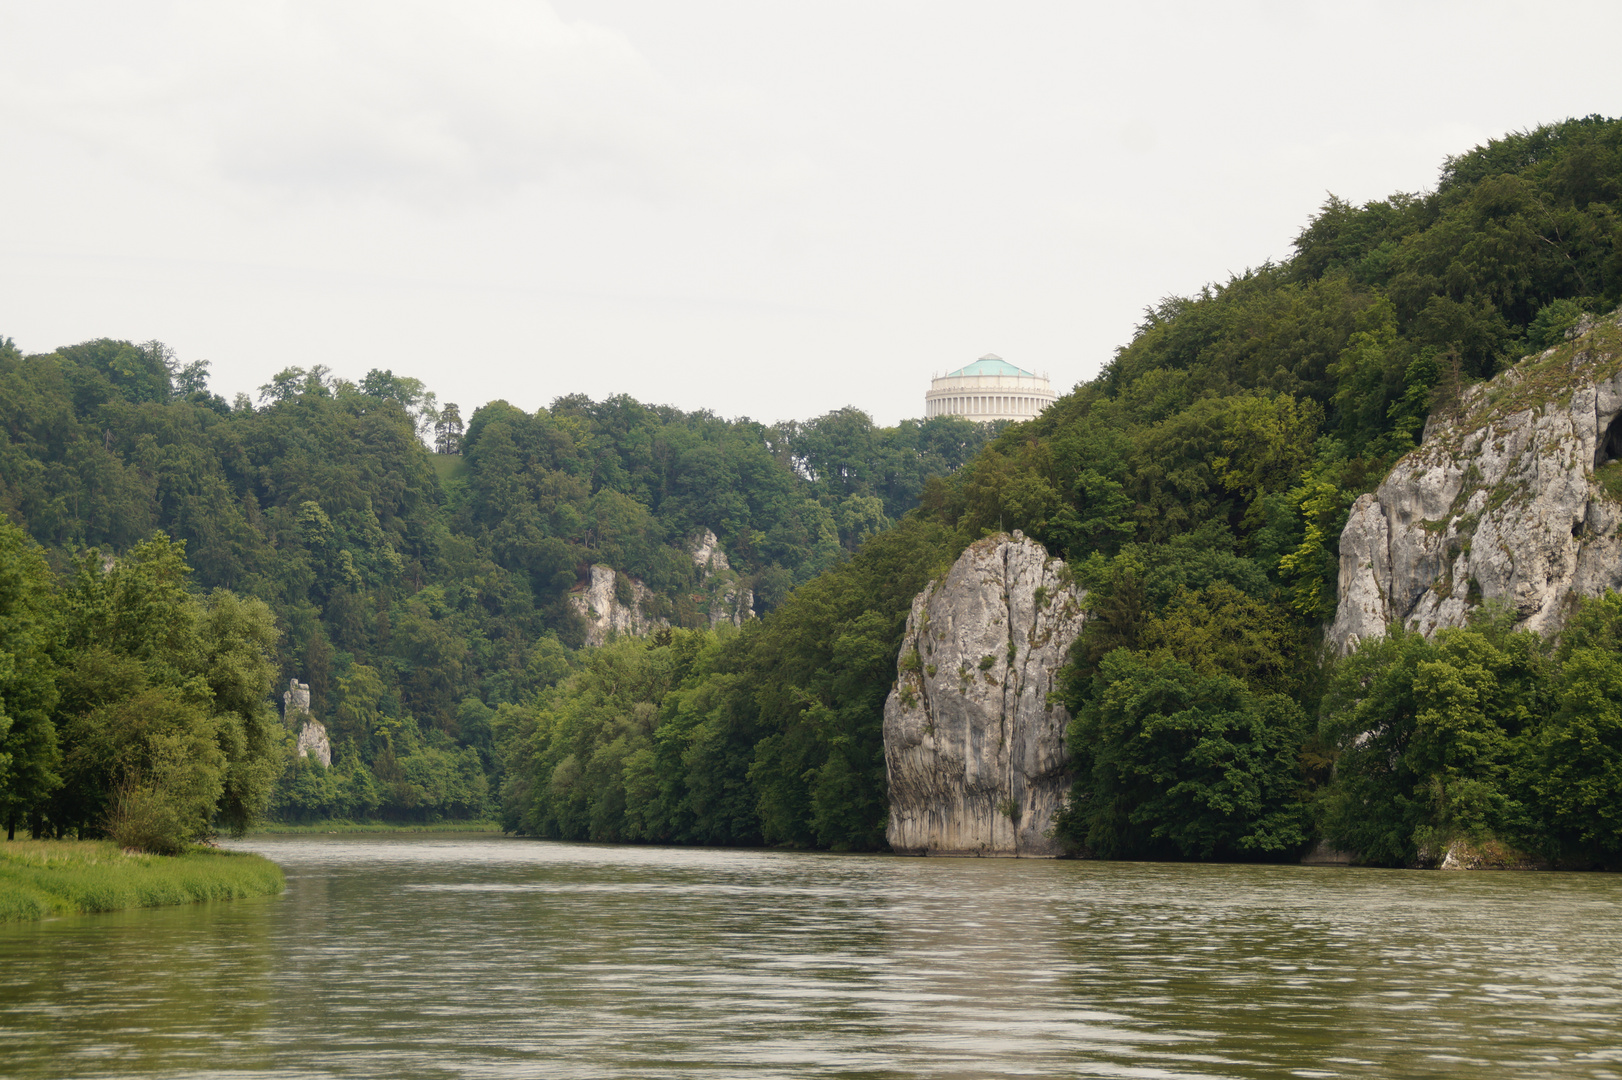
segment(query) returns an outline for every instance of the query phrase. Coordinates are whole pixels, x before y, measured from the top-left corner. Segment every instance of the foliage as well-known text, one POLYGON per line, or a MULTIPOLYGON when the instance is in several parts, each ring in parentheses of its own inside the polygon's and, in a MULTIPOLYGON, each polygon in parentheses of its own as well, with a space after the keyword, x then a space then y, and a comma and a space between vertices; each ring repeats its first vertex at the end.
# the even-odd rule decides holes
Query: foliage
POLYGON ((10 836, 22 822, 37 836, 110 834, 126 846, 170 853, 223 827, 238 833, 262 813, 281 759, 281 740, 266 703, 276 632, 267 606, 220 590, 199 596, 188 589, 184 546, 160 534, 134 547, 123 559, 104 562, 95 550, 83 554, 66 580, 57 579, 37 550, 10 523, 0 526, 0 601, 8 605, 3 665, 5 787, 3 801, 10 836))
POLYGON ((1489 610, 1479 614, 1468 628, 1441 630, 1431 641, 1395 626, 1385 638, 1366 643, 1338 667, 1325 698, 1321 740, 1336 753, 1335 780, 1323 793, 1324 833, 1331 842, 1372 862, 1398 866, 1437 858, 1452 838, 1532 840, 1535 824, 1526 755, 1547 716, 1552 681, 1540 638, 1529 632, 1511 633, 1505 613, 1489 610))
POLYGON ((8 521, 0 520, 0 818, 11 837, 29 810, 49 797, 61 782, 59 751, 53 715, 57 700, 56 673, 49 654, 55 627, 51 615, 51 576, 41 551, 22 531, 8 521))
POLYGON ((1622 855, 1622 695, 1622 596, 1610 591, 1603 596, 1580 604, 1562 634, 1556 656, 1558 671, 1551 688, 1550 714, 1528 742, 1531 797, 1540 805, 1543 830, 1553 846, 1611 862, 1622 855))
POLYGON ((782 607, 740 632, 669 630, 645 640, 620 640, 590 652, 577 671, 537 698, 533 707, 504 710, 497 719, 506 750, 502 821, 511 830, 567 839, 709 843, 764 843, 860 850, 882 847, 886 815, 881 718, 910 601, 928 579, 943 570, 960 546, 956 535, 909 518, 899 529, 872 539, 852 559, 796 591, 782 607))
MULTIPOLYGON (((772 425, 614 398, 565 397, 532 412, 496 400, 463 417, 414 379, 376 368, 357 384, 291 365, 263 386, 259 405, 209 395, 204 364, 182 365, 162 344, 100 340, 29 357, 0 342, 0 510, 23 531, 0 534, 0 756, 7 820, 55 834, 174 814, 171 835, 246 824, 268 796, 282 818, 473 819, 497 805, 508 828, 582 839, 880 847, 886 802, 880 719, 911 597, 974 539, 1019 528, 1064 558, 1088 594, 1088 624, 1061 679, 1080 771, 1067 830, 1092 850, 1185 857, 1282 857, 1317 828, 1371 862, 1407 863, 1466 833, 1612 859, 1618 845, 1610 615, 1584 614, 1553 658, 1491 619, 1428 643, 1399 632, 1330 670, 1321 665, 1319 626, 1333 613, 1341 531, 1351 504, 1421 439, 1428 416, 1527 351, 1558 345, 1583 318, 1622 302, 1622 122, 1590 116, 1515 133, 1448 160, 1435 190, 1353 205, 1332 195, 1295 238, 1292 256, 1154 305, 1102 372, 1028 423, 991 428, 944 416, 880 429, 855 408, 772 425), (584 624, 569 601, 597 563, 672 630, 583 651, 584 624), (338 750, 332 768, 279 758, 291 736, 263 707, 269 685, 303 678, 338 750), (715 532, 732 568, 706 579, 688 552, 703 529, 715 532), (743 630, 715 629, 725 587, 755 600, 743 630), (151 538, 158 531, 185 545, 195 584, 151 538), (81 554, 92 547, 118 556, 110 570, 81 554)), ((1565 370, 1559 349, 1516 392, 1541 395, 1565 370)))
POLYGON ((1108 857, 1169 855, 1202 858, 1287 854, 1300 849, 1308 835, 1297 752, 1306 730, 1306 716, 1287 696, 1251 694, 1240 679, 1222 673, 1202 674, 1164 651, 1144 653, 1121 649, 1106 655, 1095 678, 1099 688, 1078 713, 1071 730, 1078 777, 1073 806, 1061 824, 1086 850, 1108 857))

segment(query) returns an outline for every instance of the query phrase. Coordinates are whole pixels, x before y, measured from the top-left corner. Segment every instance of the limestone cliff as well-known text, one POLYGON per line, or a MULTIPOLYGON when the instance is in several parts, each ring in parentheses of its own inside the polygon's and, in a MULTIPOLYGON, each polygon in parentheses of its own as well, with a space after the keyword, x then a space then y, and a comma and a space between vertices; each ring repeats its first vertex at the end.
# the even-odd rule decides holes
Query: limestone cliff
POLYGON ((294 679, 289 681, 289 689, 284 694, 284 719, 288 726, 299 725, 295 751, 296 757, 304 757, 312 753, 324 767, 331 767, 331 748, 329 736, 323 724, 314 718, 310 711, 310 688, 294 679))
POLYGON ((1069 789, 1065 735, 1070 717, 1051 697, 1055 677, 1083 624, 1082 595, 1067 583, 1062 561, 1048 557, 1044 547, 1017 532, 981 540, 968 549, 940 582, 933 583, 914 599, 898 661, 898 679, 884 710, 884 741, 891 807, 887 835, 892 848, 900 852, 1048 857, 1062 853, 1048 833, 1069 789))
POLYGON ((604 645, 611 635, 641 636, 656 628, 670 625, 667 619, 648 615, 646 610, 654 605, 655 594, 639 581, 618 573, 611 567, 599 564, 590 566, 590 582, 585 588, 572 594, 569 599, 571 605, 585 620, 587 625, 586 644, 593 647, 604 645))
POLYGON ((1400 460, 1377 490, 1356 500, 1340 541, 1338 608, 1328 638, 1342 652, 1398 621, 1424 632, 1464 624, 1471 609, 1483 601, 1500 600, 1512 608, 1518 626, 1547 634, 1559 628, 1574 596, 1595 595, 1622 585, 1622 371, 1622 332, 1614 316, 1580 326, 1563 345, 1526 359, 1491 381, 1467 389, 1456 408, 1439 410, 1428 425, 1422 447, 1400 460))
MULTIPOLYGON (((641 636, 671 624, 668 618, 656 613, 671 607, 639 580, 616 571, 613 567, 599 564, 591 566, 589 583, 573 592, 568 601, 587 623, 586 645, 595 647, 604 644, 611 635, 641 636)), ((753 591, 742 586, 738 574, 732 570, 715 534, 707 528, 690 538, 687 547, 699 577, 698 591, 691 596, 701 617, 707 617, 712 628, 726 621, 736 626, 753 617, 753 591)))
POLYGON ((754 617, 752 590, 741 585, 738 574, 732 569, 715 533, 706 528, 690 539, 688 548, 699 574, 707 603, 709 621, 712 628, 724 622, 739 626, 746 620, 754 617))

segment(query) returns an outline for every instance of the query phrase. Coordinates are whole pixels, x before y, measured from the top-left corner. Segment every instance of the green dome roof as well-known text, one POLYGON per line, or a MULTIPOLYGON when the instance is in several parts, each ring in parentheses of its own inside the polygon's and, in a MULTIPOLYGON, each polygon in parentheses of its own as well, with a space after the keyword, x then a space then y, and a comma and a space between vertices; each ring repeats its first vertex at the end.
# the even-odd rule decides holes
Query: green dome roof
POLYGON ((987 354, 976 361, 962 368, 949 372, 943 377, 974 376, 1010 376, 1037 377, 1034 372, 1025 370, 1009 363, 994 354, 987 354))

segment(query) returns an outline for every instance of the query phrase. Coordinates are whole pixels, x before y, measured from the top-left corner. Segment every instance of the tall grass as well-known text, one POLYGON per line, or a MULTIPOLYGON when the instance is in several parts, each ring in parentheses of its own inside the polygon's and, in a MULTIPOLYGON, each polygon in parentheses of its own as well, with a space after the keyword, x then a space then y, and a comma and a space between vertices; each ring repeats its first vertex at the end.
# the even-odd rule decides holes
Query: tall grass
POLYGON ((114 843, 103 841, 0 841, 0 922, 36 919, 59 914, 90 913, 277 894, 285 888, 284 874, 274 863, 257 855, 196 847, 174 856, 127 854, 114 843))

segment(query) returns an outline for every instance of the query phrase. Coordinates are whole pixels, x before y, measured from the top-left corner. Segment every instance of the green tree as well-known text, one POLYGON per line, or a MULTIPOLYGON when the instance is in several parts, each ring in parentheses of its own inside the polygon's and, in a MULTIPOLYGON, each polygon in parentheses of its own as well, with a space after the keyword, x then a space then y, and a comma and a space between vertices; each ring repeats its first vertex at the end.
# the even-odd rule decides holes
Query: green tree
POLYGON ((1335 753, 1334 780, 1322 794, 1324 832, 1331 842, 1373 863, 1400 865, 1437 858, 1453 838, 1527 840, 1534 821, 1519 764, 1525 742, 1538 731, 1548 710, 1548 664, 1536 634, 1510 632, 1508 615, 1490 610, 1476 617, 1469 628, 1440 630, 1432 642, 1394 626, 1383 639, 1365 642, 1336 668, 1324 700, 1321 739, 1335 753))
POLYGON ((1118 649, 1102 658, 1091 695, 1076 714, 1069 737, 1078 775, 1070 806, 1059 828, 1082 848, 1106 857, 1173 856, 1187 858, 1283 856, 1298 850, 1309 836, 1303 778, 1297 755, 1308 725, 1300 708, 1285 695, 1252 693, 1239 678, 1223 673, 1202 674, 1167 652, 1118 649))
POLYGON ((1557 655, 1559 672, 1553 680, 1553 713, 1536 739, 1530 784, 1555 843, 1574 853, 1609 861, 1622 854, 1622 595, 1608 591, 1603 597, 1581 601, 1562 634, 1557 655))
POLYGON ((11 839, 19 822, 39 811, 60 782, 56 730, 52 717, 57 701, 55 671, 49 655, 54 629, 51 619, 53 580, 40 548, 14 525, 0 518, 0 817, 11 839))
POLYGON ((188 591, 184 546, 160 534, 105 567, 95 550, 82 557, 62 597, 63 630, 57 642, 61 697, 58 726, 65 784, 35 821, 36 831, 92 833, 103 831, 153 850, 172 850, 221 826, 240 832, 261 814, 280 766, 281 744, 264 703, 273 671, 268 653, 276 636, 267 607, 221 591, 199 598, 188 591))

